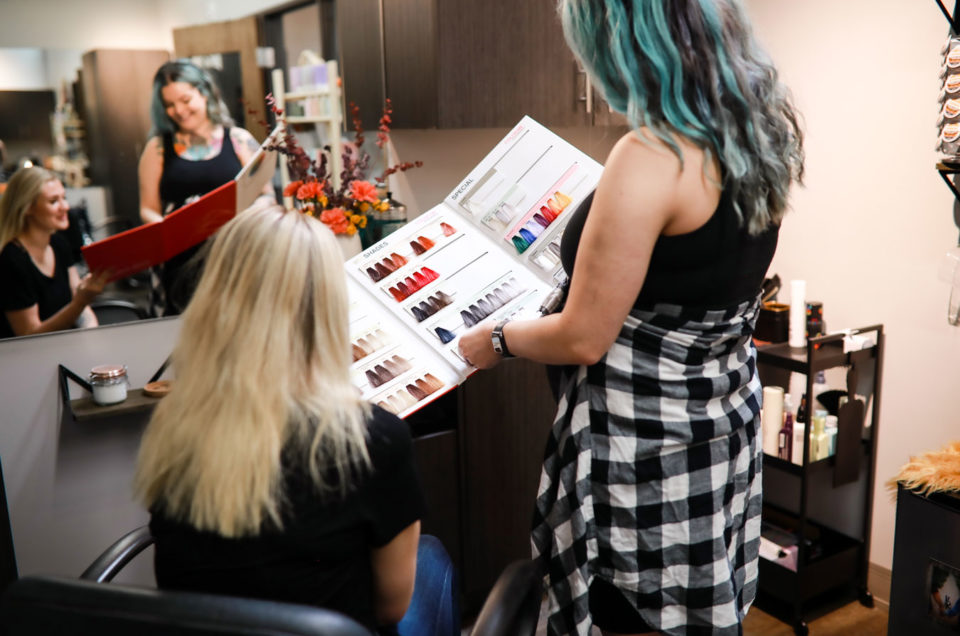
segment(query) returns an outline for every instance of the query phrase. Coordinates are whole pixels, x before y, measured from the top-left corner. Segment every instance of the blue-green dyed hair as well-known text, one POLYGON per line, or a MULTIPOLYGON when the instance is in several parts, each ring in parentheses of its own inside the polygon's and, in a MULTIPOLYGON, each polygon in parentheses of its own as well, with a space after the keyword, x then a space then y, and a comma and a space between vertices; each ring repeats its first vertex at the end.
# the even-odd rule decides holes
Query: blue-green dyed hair
POLYGON ((682 163, 683 155, 674 135, 682 135, 709 153, 715 153, 722 168, 724 189, 730 193, 737 215, 753 235, 781 221, 787 206, 788 192, 792 181, 802 182, 804 156, 797 112, 775 69, 754 38, 750 24, 738 0, 558 0, 566 40, 612 108, 625 116, 635 129, 646 128, 671 147, 682 163))
POLYGON ((154 136, 178 131, 177 125, 167 116, 162 97, 162 89, 169 84, 177 82, 184 82, 196 88, 207 100, 206 113, 212 123, 229 126, 234 124, 216 83, 207 71, 187 61, 175 61, 163 64, 154 75, 150 111, 153 128, 150 134, 154 136))

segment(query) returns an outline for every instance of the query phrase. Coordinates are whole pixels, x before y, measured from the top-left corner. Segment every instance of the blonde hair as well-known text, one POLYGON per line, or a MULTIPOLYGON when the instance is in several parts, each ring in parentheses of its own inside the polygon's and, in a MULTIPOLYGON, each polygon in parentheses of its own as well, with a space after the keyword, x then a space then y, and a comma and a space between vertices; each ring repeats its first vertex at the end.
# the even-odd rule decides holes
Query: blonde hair
POLYGON ((257 535, 266 520, 281 528, 283 472, 281 458, 306 461, 313 482, 321 494, 345 493, 359 472, 370 466, 365 440, 368 407, 350 381, 351 348, 348 330, 348 302, 341 253, 330 230, 316 219, 275 206, 242 212, 219 231, 193 299, 183 315, 181 331, 172 359, 176 375, 173 391, 159 403, 142 439, 135 481, 136 495, 149 508, 160 506, 165 515, 229 537, 257 535))
POLYGON ((0 199, 0 250, 26 230, 27 214, 41 193, 43 187, 47 182, 58 179, 55 175, 43 168, 35 166, 21 169, 14 173, 0 199))

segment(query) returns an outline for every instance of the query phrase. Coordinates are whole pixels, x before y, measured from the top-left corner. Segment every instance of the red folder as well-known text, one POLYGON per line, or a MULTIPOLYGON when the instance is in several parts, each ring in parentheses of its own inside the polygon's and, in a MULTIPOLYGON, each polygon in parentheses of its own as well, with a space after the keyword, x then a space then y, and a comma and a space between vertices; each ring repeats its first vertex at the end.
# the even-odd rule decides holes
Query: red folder
POLYGON ((207 239, 240 211, 251 205, 275 173, 277 149, 267 149, 277 145, 284 127, 277 126, 234 179, 166 216, 162 221, 135 228, 82 247, 82 254, 91 271, 111 270, 109 282, 121 279, 161 263, 207 239))
POLYGON ((90 271, 111 270, 110 282, 120 279, 165 262, 174 256, 206 240, 237 213, 237 181, 230 181, 193 202, 182 207, 158 222, 140 226, 83 247, 82 253, 90 271))

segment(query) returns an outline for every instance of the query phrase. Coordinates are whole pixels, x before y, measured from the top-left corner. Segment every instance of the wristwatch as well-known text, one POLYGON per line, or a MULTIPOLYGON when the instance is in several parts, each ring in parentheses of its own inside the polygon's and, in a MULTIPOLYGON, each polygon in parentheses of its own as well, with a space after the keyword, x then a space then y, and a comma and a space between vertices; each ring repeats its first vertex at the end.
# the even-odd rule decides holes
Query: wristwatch
POLYGON ((499 322, 492 330, 491 335, 492 344, 494 351, 504 358, 510 358, 515 357, 509 352, 503 332, 503 327, 509 322, 509 318, 499 322))

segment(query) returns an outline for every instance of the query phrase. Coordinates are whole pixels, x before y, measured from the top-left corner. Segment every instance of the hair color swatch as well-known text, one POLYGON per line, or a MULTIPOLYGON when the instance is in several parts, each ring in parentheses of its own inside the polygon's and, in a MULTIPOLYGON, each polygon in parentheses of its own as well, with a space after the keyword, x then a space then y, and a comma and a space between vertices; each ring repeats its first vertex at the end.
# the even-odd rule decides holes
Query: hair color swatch
POLYGON ((401 302, 427 285, 439 278, 439 274, 428 267, 422 267, 421 269, 392 286, 387 290, 397 302, 401 302))
POLYGON ((386 346, 389 342, 388 338, 381 329, 377 329, 368 333, 351 343, 353 361, 355 362, 386 346))
POLYGON ((379 406, 396 414, 414 405, 445 386, 443 382, 430 373, 427 373, 421 377, 407 384, 404 388, 393 393, 378 402, 379 406))
POLYGON ((526 290, 518 285, 515 278, 511 278, 484 296, 459 312, 465 326, 469 328, 477 324, 517 297, 526 290))
POLYGON ((411 312, 419 323, 425 320, 453 302, 453 298, 449 295, 442 291, 437 291, 425 300, 414 306, 409 307, 411 312))
POLYGON ((395 354, 392 358, 385 359, 371 368, 366 370, 365 374, 370 385, 376 388, 394 379, 411 368, 411 364, 404 358, 395 354))
POLYGON ((571 198, 558 190, 545 204, 541 206, 539 212, 535 213, 510 239, 518 253, 524 253, 539 237, 542 233, 559 215, 571 202, 571 198))

